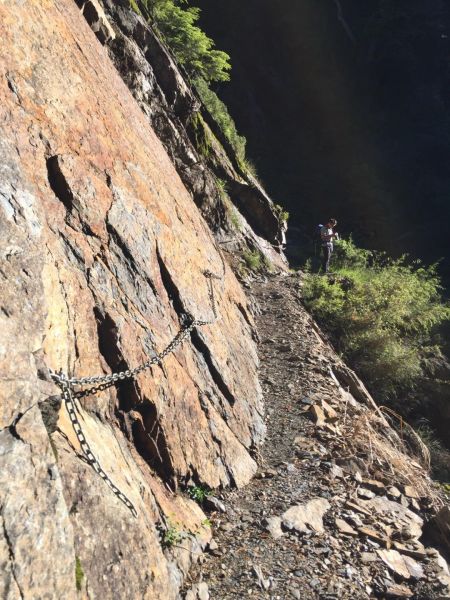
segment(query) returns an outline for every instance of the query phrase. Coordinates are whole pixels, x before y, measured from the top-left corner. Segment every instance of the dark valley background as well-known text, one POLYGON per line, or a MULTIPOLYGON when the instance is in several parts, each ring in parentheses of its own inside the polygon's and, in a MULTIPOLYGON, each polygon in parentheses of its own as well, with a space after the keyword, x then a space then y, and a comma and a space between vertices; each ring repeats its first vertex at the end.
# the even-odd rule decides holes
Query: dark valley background
POLYGON ((247 153, 255 164, 258 174, 276 200, 290 211, 290 241, 296 243, 308 240, 317 224, 329 216, 335 216, 344 235, 351 233, 358 244, 398 255, 406 252, 427 262, 442 260, 439 270, 448 286, 450 282, 449 241, 450 229, 449 42, 450 4, 439 0, 340 0, 228 0, 196 0, 195 4, 201 8, 200 24, 222 49, 230 53, 233 67, 231 81, 214 86, 227 105, 241 133, 247 137, 247 153))

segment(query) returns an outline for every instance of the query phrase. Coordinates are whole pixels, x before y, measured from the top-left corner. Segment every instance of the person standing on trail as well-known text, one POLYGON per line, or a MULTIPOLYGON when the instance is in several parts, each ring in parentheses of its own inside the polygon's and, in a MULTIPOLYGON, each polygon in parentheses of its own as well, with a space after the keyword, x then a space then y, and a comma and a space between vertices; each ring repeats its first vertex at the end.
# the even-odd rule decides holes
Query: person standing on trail
POLYGON ((333 239, 339 239, 338 233, 337 233, 332 230, 336 227, 337 223, 336 219, 330 218, 326 225, 321 226, 320 230, 320 234, 322 247, 322 266, 325 273, 329 272, 330 261, 333 251, 333 239))

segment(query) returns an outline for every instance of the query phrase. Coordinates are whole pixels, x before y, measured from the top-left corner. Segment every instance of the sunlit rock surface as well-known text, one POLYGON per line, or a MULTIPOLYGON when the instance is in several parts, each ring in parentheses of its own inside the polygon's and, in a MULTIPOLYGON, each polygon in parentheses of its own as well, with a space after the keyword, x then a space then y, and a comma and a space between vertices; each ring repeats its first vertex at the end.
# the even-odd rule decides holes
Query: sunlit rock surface
POLYGON ((243 292, 229 268, 224 266, 209 230, 144 115, 113 66, 107 54, 74 2, 68 0, 15 2, 0 2, 1 59, 0 236, 1 267, 0 408, 0 566, 0 597, 5 598, 74 598, 78 589, 88 598, 175 598, 192 553, 211 536, 201 509, 177 491, 188 481, 212 486, 245 484, 257 469, 249 451, 261 441, 264 431, 252 318, 243 292), (182 325, 182 311, 206 320, 212 317, 204 269, 225 276, 214 284, 220 321, 199 330, 160 365, 139 375, 137 380, 82 399, 79 418, 91 448, 110 477, 137 507, 135 519, 84 459, 63 405, 48 434, 38 407, 60 392, 47 375, 50 367, 76 377, 103 374, 136 366, 168 344, 182 325), (181 534, 181 542, 164 555, 160 540, 170 527, 181 534))

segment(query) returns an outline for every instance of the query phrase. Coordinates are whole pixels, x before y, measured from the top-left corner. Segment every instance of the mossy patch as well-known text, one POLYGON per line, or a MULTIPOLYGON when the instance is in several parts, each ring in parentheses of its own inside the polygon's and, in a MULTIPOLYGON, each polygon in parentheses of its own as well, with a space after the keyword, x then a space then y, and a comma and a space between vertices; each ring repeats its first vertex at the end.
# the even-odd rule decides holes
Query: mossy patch
POLYGON ((84 572, 81 563, 80 559, 77 555, 76 557, 75 572, 75 579, 76 587, 77 591, 81 591, 82 587, 82 583, 84 578, 84 572))

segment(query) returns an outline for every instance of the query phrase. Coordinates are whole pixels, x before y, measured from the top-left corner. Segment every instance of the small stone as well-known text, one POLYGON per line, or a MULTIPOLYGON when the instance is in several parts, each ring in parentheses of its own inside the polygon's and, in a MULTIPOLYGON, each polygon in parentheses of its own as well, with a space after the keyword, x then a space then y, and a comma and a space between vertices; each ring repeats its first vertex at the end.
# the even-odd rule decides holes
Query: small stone
POLYGON ((349 500, 345 503, 345 507, 351 509, 352 509, 363 514, 367 516, 372 516, 372 513, 367 510, 366 508, 356 501, 354 502, 349 500))
POLYGON ((402 544, 398 542, 394 542, 393 545, 394 549, 398 550, 402 554, 406 555, 418 560, 427 560, 428 556, 427 552, 424 549, 423 551, 411 549, 402 544))
POLYGON ((253 565, 253 571, 257 579, 259 585, 261 589, 266 590, 268 590, 270 586, 270 581, 269 579, 265 579, 261 568, 259 565, 253 565))
POLYGON ((274 516, 265 519, 265 528, 271 535, 274 539, 278 539, 283 536, 283 532, 281 526, 282 521, 280 517, 274 516))
POLYGON ((197 595, 199 600, 209 600, 210 596, 208 586, 205 582, 202 582, 198 584, 197 595))
POLYGON ((362 519, 357 514, 353 513, 349 513, 344 515, 346 521, 355 527, 363 527, 364 525, 362 519))
POLYGON ((343 479, 344 477, 344 473, 342 468, 337 465, 332 465, 332 467, 330 469, 330 477, 335 478, 343 479))
POLYGON ((274 469, 270 468, 266 468, 268 469, 265 469, 265 474, 266 478, 270 478, 274 477, 278 475, 278 471, 274 469))
POLYGON ((420 498, 420 494, 417 489, 414 486, 406 485, 404 486, 403 487, 403 492, 406 497, 411 498, 418 499, 420 498))
POLYGON ((411 530, 411 533, 414 538, 419 538, 422 534, 423 519, 412 511, 398 503, 390 500, 384 496, 378 496, 373 499, 365 503, 365 507, 371 512, 372 516, 380 515, 385 521, 407 523, 411 530))
POLYGON ((386 545, 388 542, 387 538, 375 530, 371 528, 365 527, 359 527, 358 530, 359 533, 375 541, 386 545))
POLYGON ((288 529, 294 529, 300 533, 306 533, 311 530, 318 533, 324 533, 323 520, 324 513, 330 508, 329 502, 323 498, 316 498, 303 505, 295 505, 283 513, 282 518, 283 525, 288 529))
POLYGON ((311 398, 305 397, 303 398, 299 401, 303 404, 311 406, 315 403, 314 402, 311 398))
POLYGON ((208 586, 205 582, 200 582, 202 583, 194 584, 188 591, 185 596, 185 600, 210 600, 210 596, 208 586))
POLYGON ((208 545, 208 550, 210 551, 214 551, 218 550, 219 547, 217 543, 214 539, 211 539, 211 540, 208 545))
POLYGON ((335 461, 342 467, 344 471, 354 476, 358 473, 360 477, 362 473, 366 473, 367 469, 365 464, 363 460, 357 457, 352 458, 338 459, 335 461))
POLYGON ((394 486, 391 486, 387 488, 387 492, 388 496, 394 499, 398 499, 401 497, 401 493, 399 489, 394 486))
POLYGON ((378 560, 378 558, 376 554, 372 552, 363 552, 361 555, 361 561, 365 564, 369 564, 378 560))
POLYGON ((385 486, 383 483, 376 480, 368 479, 363 479, 362 482, 365 487, 366 488, 374 492, 379 493, 383 493, 385 490, 385 486))
POLYGON ((396 550, 377 550, 377 553, 390 570, 394 573, 405 579, 410 579, 411 577, 415 579, 420 579, 424 577, 424 573, 422 567, 413 559, 407 556, 403 556, 396 550))
POLYGON ((396 540, 402 541, 406 541, 410 540, 414 538, 414 534, 412 529, 411 529, 410 525, 403 525, 403 526, 392 534, 392 538, 396 540))
POLYGON ((321 401, 322 408, 325 414, 327 420, 331 422, 334 422, 338 420, 338 413, 324 400, 321 401))
POLYGON ((210 495, 207 495, 204 501, 204 505, 207 510, 225 513, 226 512, 226 508, 224 504, 219 499, 214 496, 210 495))
POLYGON ((358 496, 364 499, 365 499, 369 500, 374 498, 376 494, 373 492, 365 488, 359 488, 357 492, 358 496))
POLYGON ((301 436, 297 436, 294 440, 294 445, 300 450, 306 452, 311 452, 315 450, 317 446, 315 440, 301 436))
POLYGON ((314 417, 316 426, 318 427, 322 427, 325 425, 326 417, 325 419, 325 414, 323 410, 320 406, 316 405, 312 405, 310 410, 314 417))
POLYGON ((409 504, 410 508, 411 508, 417 512, 420 512, 421 508, 419 503, 415 498, 411 498, 409 504))
POLYGON ((394 584, 390 584, 386 587, 386 591, 385 593, 387 598, 409 598, 413 596, 413 592, 405 585, 394 584))
POLYGON ((358 534, 346 521, 342 519, 336 518, 335 521, 336 526, 341 533, 352 536, 357 536, 358 534))

